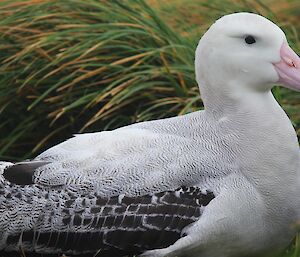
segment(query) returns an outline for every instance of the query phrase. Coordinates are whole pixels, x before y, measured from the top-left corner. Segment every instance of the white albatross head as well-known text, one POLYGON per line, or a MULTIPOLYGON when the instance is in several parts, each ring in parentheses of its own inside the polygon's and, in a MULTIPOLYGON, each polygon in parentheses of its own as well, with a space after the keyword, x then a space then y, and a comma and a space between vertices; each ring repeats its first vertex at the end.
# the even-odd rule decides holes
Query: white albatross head
POLYGON ((195 64, 196 68, 196 77, 201 89, 202 95, 218 94, 223 97, 227 95, 244 96, 248 92, 263 92, 270 91, 274 84, 280 84, 293 90, 300 91, 300 59, 294 51, 289 46, 285 34, 279 27, 269 20, 259 15, 250 13, 236 13, 224 16, 215 22, 204 35, 199 42, 196 52, 195 64))

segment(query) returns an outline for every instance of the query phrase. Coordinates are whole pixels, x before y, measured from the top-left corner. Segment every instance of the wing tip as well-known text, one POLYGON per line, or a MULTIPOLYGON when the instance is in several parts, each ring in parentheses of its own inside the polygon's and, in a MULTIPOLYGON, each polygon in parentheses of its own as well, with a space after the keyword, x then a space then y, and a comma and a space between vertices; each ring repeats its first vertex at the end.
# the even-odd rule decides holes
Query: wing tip
POLYGON ((7 165, 2 174, 5 179, 10 182, 14 184, 21 185, 29 185, 34 184, 33 178, 34 172, 36 169, 49 163, 50 162, 40 161, 30 161, 28 162, 21 162, 10 165, 7 165))

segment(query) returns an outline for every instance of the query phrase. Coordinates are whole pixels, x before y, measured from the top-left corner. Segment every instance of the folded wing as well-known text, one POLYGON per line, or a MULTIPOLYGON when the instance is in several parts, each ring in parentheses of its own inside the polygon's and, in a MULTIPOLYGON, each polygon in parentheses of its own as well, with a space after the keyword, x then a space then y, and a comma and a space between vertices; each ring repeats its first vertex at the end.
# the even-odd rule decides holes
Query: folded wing
POLYGON ((128 254, 138 254, 146 250, 167 247, 183 236, 182 232, 185 227, 199 219, 206 206, 215 196, 212 192, 206 191, 202 192, 199 188, 193 187, 188 188, 184 187, 173 191, 168 191, 136 197, 121 195, 109 198, 104 198, 95 194, 91 194, 79 197, 70 191, 46 191, 35 186, 22 187, 9 185, 5 189, 0 191, 0 213, 7 213, 2 218, 2 223, 1 227, 5 227, 0 238, 0 250, 11 251, 17 251, 21 248, 26 252, 48 253, 53 254, 58 253, 79 254, 99 252, 97 256, 122 256, 128 254), (18 219, 14 219, 21 211, 23 215, 18 219))

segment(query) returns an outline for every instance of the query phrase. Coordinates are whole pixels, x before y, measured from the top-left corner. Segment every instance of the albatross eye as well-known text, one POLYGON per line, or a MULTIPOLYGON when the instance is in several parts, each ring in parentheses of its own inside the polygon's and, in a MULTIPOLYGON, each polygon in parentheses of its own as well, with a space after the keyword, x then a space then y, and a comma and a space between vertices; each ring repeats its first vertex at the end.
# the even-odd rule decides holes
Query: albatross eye
POLYGON ((256 42, 256 40, 253 36, 249 35, 245 37, 245 42, 248 44, 252 44, 256 42))

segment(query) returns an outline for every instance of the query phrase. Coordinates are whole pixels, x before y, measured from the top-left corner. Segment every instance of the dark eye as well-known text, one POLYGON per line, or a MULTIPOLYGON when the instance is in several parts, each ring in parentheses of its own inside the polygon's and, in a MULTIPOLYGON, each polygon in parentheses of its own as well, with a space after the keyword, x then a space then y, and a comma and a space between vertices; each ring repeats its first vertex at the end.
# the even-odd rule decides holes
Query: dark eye
POLYGON ((254 37, 250 35, 249 35, 245 37, 245 42, 248 44, 254 44, 256 41, 255 37, 254 37))

